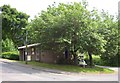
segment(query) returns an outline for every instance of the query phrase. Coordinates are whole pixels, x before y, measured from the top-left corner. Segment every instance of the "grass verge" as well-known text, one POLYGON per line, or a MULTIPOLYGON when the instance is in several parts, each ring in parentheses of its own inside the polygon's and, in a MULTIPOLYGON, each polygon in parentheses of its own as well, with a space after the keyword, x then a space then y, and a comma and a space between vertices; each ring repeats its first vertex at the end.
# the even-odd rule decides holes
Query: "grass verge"
MULTIPOLYGON (((44 63, 32 61, 27 63, 29 64, 27 65, 30 65, 40 67, 52 69, 55 69, 69 72, 76 72, 80 73, 78 72, 91 73, 113 73, 114 71, 110 69, 106 68, 97 67, 89 68, 85 68, 77 66, 71 65, 64 65, 52 64, 44 63)), ((25 64, 24 62, 20 62, 20 63, 25 64)))

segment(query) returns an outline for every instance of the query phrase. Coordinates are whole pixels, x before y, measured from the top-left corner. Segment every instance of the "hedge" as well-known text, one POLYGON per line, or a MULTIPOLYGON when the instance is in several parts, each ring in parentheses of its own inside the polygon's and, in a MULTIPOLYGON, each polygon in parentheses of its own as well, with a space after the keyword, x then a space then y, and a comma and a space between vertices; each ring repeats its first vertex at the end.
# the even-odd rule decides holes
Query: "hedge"
MULTIPOLYGON (((97 56, 93 55, 93 65, 102 65, 103 63, 103 62, 99 56, 97 56)), ((89 59, 87 58, 83 59, 85 60, 88 65, 89 65, 89 59)))
POLYGON ((14 52, 3 52, 1 57, 6 59, 15 60, 19 60, 19 56, 18 53, 14 52))

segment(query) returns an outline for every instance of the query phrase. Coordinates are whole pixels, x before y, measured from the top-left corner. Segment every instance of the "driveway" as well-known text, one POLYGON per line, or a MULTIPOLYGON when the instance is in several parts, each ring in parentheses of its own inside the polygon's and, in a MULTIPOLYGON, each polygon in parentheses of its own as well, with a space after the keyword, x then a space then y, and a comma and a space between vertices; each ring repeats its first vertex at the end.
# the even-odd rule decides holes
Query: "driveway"
POLYGON ((115 67, 103 66, 96 65, 96 66, 106 68, 108 68, 117 72, 118 72, 118 67, 115 67))
POLYGON ((58 71, 52 72, 50 71, 52 70, 47 69, 39 68, 41 69, 33 68, 33 67, 18 63, 19 62, 15 62, 10 60, 2 59, 0 59, 0 65, 2 65, 2 68, 0 68, 0 76, 2 76, 2 80, 5 81, 118 81, 118 72, 116 71, 115 73, 111 74, 95 74, 79 73, 80 74, 74 73, 68 73, 66 72, 62 73, 58 73, 58 71))

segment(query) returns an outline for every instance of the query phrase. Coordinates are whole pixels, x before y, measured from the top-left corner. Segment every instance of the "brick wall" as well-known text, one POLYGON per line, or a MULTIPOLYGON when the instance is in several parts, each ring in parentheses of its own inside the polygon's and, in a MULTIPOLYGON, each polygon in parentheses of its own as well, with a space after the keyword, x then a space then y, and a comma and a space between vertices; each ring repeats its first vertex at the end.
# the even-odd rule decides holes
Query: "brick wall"
MULTIPOLYGON (((31 59, 32 61, 36 61, 36 60, 41 62, 45 62, 45 63, 57 63, 58 60, 59 60, 59 58, 64 57, 64 55, 59 53, 56 53, 52 51, 47 50, 47 51, 43 51, 41 52, 41 50, 38 51, 36 50, 37 47, 30 47, 30 48, 28 48, 28 56, 31 56, 31 59), (37 56, 37 59, 36 59, 37 56), (33 50, 33 49, 35 49, 33 50), (37 51, 37 52, 36 51, 37 51)), ((24 51, 25 49, 20 49, 19 52, 20 53, 20 60, 24 61, 25 59, 24 59, 24 51)))
POLYGON ((59 57, 56 56, 60 56, 51 51, 43 51, 45 52, 41 52, 41 61, 40 59, 41 62, 50 63, 57 63, 57 61, 59 57))

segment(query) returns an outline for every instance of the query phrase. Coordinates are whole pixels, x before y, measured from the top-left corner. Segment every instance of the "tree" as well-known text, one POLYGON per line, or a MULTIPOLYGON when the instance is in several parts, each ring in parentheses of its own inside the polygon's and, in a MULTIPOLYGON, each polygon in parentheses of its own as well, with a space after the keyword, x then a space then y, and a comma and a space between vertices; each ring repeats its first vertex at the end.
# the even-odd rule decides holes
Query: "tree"
POLYGON ((22 12, 17 11, 15 8, 11 8, 10 5, 4 5, 0 7, 2 14, 2 38, 3 40, 8 39, 6 38, 12 39, 13 42, 17 45, 19 45, 21 40, 20 39, 22 38, 21 34, 22 36, 23 32, 21 28, 23 28, 28 24, 28 20, 29 16, 26 14, 22 12))
POLYGON ((2 40, 2 16, 0 12, 0 52, 1 54, 2 47, 2 43, 1 38, 2 40))
POLYGON ((118 27, 118 23, 117 19, 116 19, 112 16, 108 14, 108 13, 103 11, 102 14, 102 19, 103 19, 101 23, 101 27, 100 25, 101 29, 100 27, 99 32, 100 33, 105 37, 103 38, 107 41, 105 47, 104 45, 105 51, 105 52, 101 54, 101 59, 103 60, 104 64, 113 66, 117 66, 118 64, 118 54, 119 56, 118 51, 119 47, 118 49, 119 46, 118 46, 120 35, 118 33, 118 29, 119 31, 118 27))
POLYGON ((80 44, 84 52, 87 52, 89 56, 89 63, 88 63, 90 66, 91 68, 93 66, 93 62, 92 57, 93 53, 95 55, 99 55, 103 53, 105 51, 104 47, 106 44, 106 40, 105 40, 103 35, 99 33, 98 34, 98 30, 102 27, 100 27, 101 23, 100 25, 101 21, 101 19, 100 15, 99 15, 97 10, 93 9, 95 10, 93 10, 89 13, 92 13, 90 14, 90 18, 87 20, 89 24, 87 24, 87 28, 83 30, 81 37, 79 41, 80 41, 80 44))
POLYGON ((14 52, 18 50, 16 49, 14 44, 13 41, 7 38, 8 39, 2 40, 2 52, 14 52))
POLYGON ((115 22, 114 21, 112 17, 108 15, 103 12, 103 16, 99 15, 97 10, 89 11, 86 8, 87 6, 85 2, 83 3, 85 4, 80 3, 76 3, 66 4, 60 3, 57 8, 53 5, 48 7, 47 11, 43 11, 38 18, 37 16, 36 19, 32 21, 32 22, 30 25, 31 29, 32 29, 35 31, 31 34, 35 34, 34 36, 37 41, 41 43, 42 47, 45 48, 60 51, 65 51, 64 49, 68 50, 73 55, 75 64, 79 63, 77 61, 78 54, 77 53, 87 52, 89 56, 90 62, 90 66, 94 65, 93 64, 92 59, 92 55, 101 55, 101 57, 104 57, 104 55, 111 57, 115 57, 112 55, 116 55, 117 51, 118 44, 116 42, 118 38, 117 31, 117 23, 115 22))
POLYGON ((87 10, 83 7, 82 6, 82 5, 78 3, 74 3, 74 5, 70 4, 69 5, 61 3, 61 5, 60 3, 57 9, 54 5, 52 6, 48 6, 50 7, 46 10, 48 11, 43 11, 39 17, 40 18, 36 18, 32 23, 32 26, 34 26, 34 28, 36 31, 37 32, 38 30, 38 35, 40 36, 35 36, 39 39, 37 40, 42 43, 43 48, 47 47, 47 49, 50 48, 60 51, 60 50, 63 51, 65 47, 65 43, 66 44, 68 49, 71 51, 75 58, 75 62, 77 58, 75 57, 77 56, 75 50, 76 49, 75 44, 76 40, 75 38, 77 31, 78 33, 80 28, 78 28, 80 24, 77 22, 80 20, 76 19, 81 16, 81 17, 85 15, 86 14, 82 15, 83 13, 80 12, 87 12, 87 10), (79 13, 73 13, 74 12, 72 11, 77 12, 79 13), (75 9, 78 8, 78 10, 75 9), (61 33, 62 31, 62 35, 61 33), (79 12, 78 11, 79 9, 79 12))
POLYGON ((42 11, 39 17, 36 17, 30 24, 30 30, 32 29, 34 32, 31 33, 34 37, 36 41, 40 42, 42 46, 42 48, 52 49, 53 50, 65 52, 65 47, 73 55, 74 59, 74 62, 77 66, 78 62, 78 56, 77 52, 79 51, 79 53, 84 52, 88 52, 88 53, 90 57, 90 65, 92 65, 92 54, 99 54, 104 50, 103 47, 105 43, 104 39, 101 35, 97 33, 98 26, 97 22, 101 19, 97 19, 100 17, 94 12, 96 12, 95 10, 91 11, 91 12, 87 10, 87 3, 85 2, 81 3, 76 3, 66 4, 60 3, 57 8, 53 3, 53 5, 48 7, 47 10, 48 11, 42 11))

